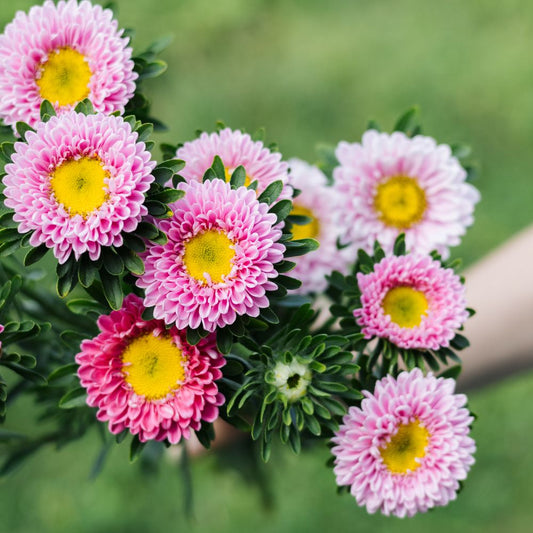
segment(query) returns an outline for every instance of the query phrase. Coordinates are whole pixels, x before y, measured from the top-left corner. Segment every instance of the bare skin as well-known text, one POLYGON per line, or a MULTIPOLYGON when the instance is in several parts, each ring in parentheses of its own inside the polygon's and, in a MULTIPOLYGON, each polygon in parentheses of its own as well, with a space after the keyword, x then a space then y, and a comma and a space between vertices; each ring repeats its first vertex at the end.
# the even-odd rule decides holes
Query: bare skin
MULTIPOLYGON (((476 309, 476 315, 469 319, 465 326, 464 335, 470 340, 470 347, 460 353, 463 364, 463 370, 458 382, 458 389, 464 390, 483 386, 513 374, 533 367, 533 225, 493 251, 465 272, 468 307, 476 309)), ((214 446, 218 447, 228 445, 244 434, 218 419, 215 424, 217 438, 214 446)), ((188 444, 193 455, 202 454, 205 450, 194 438, 188 444)))
POLYGON ((481 386, 501 379, 511 374, 523 371, 533 366, 533 277, 532 273, 533 251, 533 226, 530 226, 496 249, 468 270, 465 275, 468 305, 477 311, 476 315, 467 321, 464 333, 470 342, 470 347, 462 352, 463 370, 458 382, 460 390, 481 386))

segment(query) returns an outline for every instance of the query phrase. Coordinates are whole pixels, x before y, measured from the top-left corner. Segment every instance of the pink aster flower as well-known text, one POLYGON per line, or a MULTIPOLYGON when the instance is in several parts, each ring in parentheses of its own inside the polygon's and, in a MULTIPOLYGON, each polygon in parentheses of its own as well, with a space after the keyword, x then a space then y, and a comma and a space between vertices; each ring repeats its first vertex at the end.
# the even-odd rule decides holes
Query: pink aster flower
POLYGON ((118 30, 112 12, 85 0, 78 4, 75 0, 61 1, 56 4, 48 0, 43 5, 32 7, 28 14, 19 11, 0 37, 0 117, 8 124, 13 125, 18 121, 25 121, 34 127, 39 121, 39 108, 43 99, 50 100, 58 112, 70 109, 85 98, 89 98, 97 111, 107 114, 117 111, 124 112, 124 107, 134 94, 137 75, 133 70, 132 51, 128 45, 129 39, 121 37, 123 30, 118 30))
MULTIPOLYGON (((258 182, 257 192, 262 192, 270 183, 281 180, 285 186, 288 181, 288 163, 281 161, 281 154, 269 150, 259 141, 254 142, 249 135, 238 130, 232 131, 229 127, 218 132, 209 134, 204 132, 195 141, 187 142, 177 150, 176 157, 185 161, 186 167, 179 173, 188 181, 202 181, 203 175, 212 164, 215 156, 219 155, 225 167, 227 182, 235 169, 242 165, 246 172, 246 185, 254 181, 258 182)), ((284 187, 279 199, 291 198, 292 190, 288 187, 284 187)))
POLYGON ((150 246, 145 255, 145 271, 136 284, 145 290, 145 306, 154 308, 154 316, 181 329, 186 327, 197 328, 201 326, 208 331, 233 323, 239 315, 258 316, 260 309, 269 306, 269 301, 265 293, 276 288, 276 284, 271 280, 278 275, 273 265, 282 260, 285 247, 277 242, 281 236, 281 229, 276 223, 276 216, 268 212, 270 206, 257 200, 255 192, 244 187, 232 190, 229 183, 217 179, 203 183, 193 181, 179 185, 186 191, 185 196, 172 205, 173 217, 156 222, 168 238, 167 244, 150 246))
POLYGON ((350 263, 355 261, 356 254, 353 248, 349 247, 338 250, 337 241, 346 231, 343 218, 339 216, 338 206, 341 200, 337 191, 328 185, 326 176, 316 167, 296 158, 289 160, 291 171, 289 178, 290 185, 302 191, 293 201, 294 206, 291 214, 307 216, 312 219, 310 223, 303 225, 294 224, 292 228, 294 239, 315 238, 320 243, 320 248, 307 254, 295 258, 296 266, 291 274, 296 278, 302 281, 302 286, 293 292, 303 294, 323 291, 327 285, 325 276, 336 270, 347 275, 350 263))
POLYGON ((87 402, 89 406, 98 408, 97 419, 109 423, 109 430, 115 434, 127 429, 141 441, 154 440, 167 440, 174 444, 191 436, 191 430, 199 430, 202 421, 213 422, 218 416, 218 407, 225 401, 214 382, 222 376, 220 369, 226 362, 217 350, 214 336, 207 337, 194 346, 187 344, 185 333, 174 327, 167 329, 164 322, 156 320, 145 321, 141 318, 144 308, 140 297, 130 294, 125 298, 122 309, 100 317, 97 322, 101 333, 93 339, 82 341, 80 353, 76 355, 76 361, 79 365, 78 373, 82 386, 87 389, 87 402))
POLYGON ((374 271, 368 274, 357 273, 357 280, 360 292, 361 307, 354 310, 354 315, 366 339, 376 336, 384 338, 402 348, 428 349, 437 349, 448 346, 450 341, 469 316, 466 310, 465 289, 459 278, 451 269, 443 268, 440 263, 429 256, 411 255, 386 257, 374 266, 374 271))
POLYGON ((396 132, 391 135, 370 130, 363 135, 361 144, 341 142, 335 151, 340 164, 334 171, 336 186, 345 200, 341 208, 349 228, 346 240, 370 253, 376 239, 387 253, 391 253, 396 236, 405 232, 407 249, 412 252, 425 254, 435 249, 446 259, 449 255, 449 247, 458 245, 467 227, 473 223, 473 210, 480 197, 478 190, 466 182, 466 173, 447 145, 437 145, 433 138, 422 136, 408 138, 404 133, 396 132))
POLYGON ((5 205, 15 210, 14 218, 21 233, 32 231, 30 243, 34 247, 43 243, 52 250, 60 263, 64 263, 72 253, 78 258, 86 251, 93 260, 98 259, 102 246, 119 246, 123 243, 121 232, 133 232, 147 209, 143 206, 144 196, 154 178, 151 173, 156 164, 142 142, 137 142, 137 135, 121 117, 83 114, 70 111, 37 126, 36 132, 26 132, 26 142, 16 142, 11 164, 6 165, 5 188, 5 205))
POLYGON ((469 434, 473 418, 465 407, 467 400, 466 395, 454 394, 455 383, 453 379, 436 378, 430 374, 425 378, 419 368, 403 373, 396 378, 388 376, 377 382, 374 393, 363 391, 365 397, 360 408, 350 407, 338 432, 332 440, 335 445, 332 449, 335 459, 334 471, 338 486, 348 485, 358 504, 366 507, 371 514, 379 510, 385 515, 410 516, 437 506, 443 506, 455 499, 460 480, 464 480, 474 460, 475 443, 469 434))

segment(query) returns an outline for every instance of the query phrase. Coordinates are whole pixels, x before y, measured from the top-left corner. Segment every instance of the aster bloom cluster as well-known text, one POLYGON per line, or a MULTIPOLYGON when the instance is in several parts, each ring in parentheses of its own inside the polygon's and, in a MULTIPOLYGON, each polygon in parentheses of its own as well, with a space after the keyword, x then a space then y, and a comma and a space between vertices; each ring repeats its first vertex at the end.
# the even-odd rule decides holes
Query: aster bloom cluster
MULTIPOLYGON (((298 454, 305 443, 331 442, 335 477, 368 511, 407 517, 453 500, 472 463, 475 446, 469 435, 472 420, 463 395, 453 393, 460 366, 457 352, 469 345, 461 330, 469 316, 463 282, 447 258, 472 221, 478 191, 466 181, 470 172, 452 149, 418 133, 411 111, 402 117, 391 134, 368 130, 359 143, 342 142, 314 165, 295 158, 285 161, 274 145, 265 145, 262 136, 223 126, 180 144, 162 144, 163 162, 155 161, 150 133, 161 123, 149 116, 149 104, 139 91, 139 80, 163 72, 164 64, 155 58, 158 43, 136 58, 111 12, 87 1, 46 2, 27 13, 19 12, 0 37, 0 117, 13 131, 12 140, 1 144, 2 180, 0 219, 0 365, 18 376, 17 390, 34 396, 55 431, 25 440, 31 452, 52 441, 60 446, 83 436, 94 424, 105 423, 118 444, 129 437, 131 459, 141 456, 144 446, 185 445, 193 436, 209 448, 219 418, 249 433, 267 462, 277 439, 298 454), (38 262, 51 249, 56 265, 56 296, 25 267, 38 262)), ((7 386, 0 376, 0 418, 5 419, 7 386)), ((23 456, 14 441, 5 469, 23 456)), ((106 436, 102 456, 110 447, 106 436)))

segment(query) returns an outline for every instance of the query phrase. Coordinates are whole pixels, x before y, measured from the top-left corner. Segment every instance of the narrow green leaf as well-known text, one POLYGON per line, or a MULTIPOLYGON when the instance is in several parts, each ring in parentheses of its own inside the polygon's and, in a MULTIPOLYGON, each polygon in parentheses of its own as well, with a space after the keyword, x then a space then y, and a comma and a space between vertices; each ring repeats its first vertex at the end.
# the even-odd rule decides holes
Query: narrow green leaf
POLYGON ((230 186, 234 189, 244 186, 246 182, 246 173, 245 168, 240 164, 233 172, 230 179, 230 186))
POLYGON ((79 387, 69 391, 59 400, 59 407, 63 409, 69 409, 83 407, 87 405, 86 402, 87 396, 86 391, 83 387, 79 387))
POLYGON ((101 270, 100 273, 100 277, 105 297, 109 304, 112 309, 117 310, 121 308, 123 300, 123 294, 120 277, 115 276, 111 275, 101 270))
POLYGON ((48 252, 49 248, 45 244, 41 244, 41 245, 35 248, 31 248, 26 254, 23 262, 25 266, 29 266, 39 261, 48 252))

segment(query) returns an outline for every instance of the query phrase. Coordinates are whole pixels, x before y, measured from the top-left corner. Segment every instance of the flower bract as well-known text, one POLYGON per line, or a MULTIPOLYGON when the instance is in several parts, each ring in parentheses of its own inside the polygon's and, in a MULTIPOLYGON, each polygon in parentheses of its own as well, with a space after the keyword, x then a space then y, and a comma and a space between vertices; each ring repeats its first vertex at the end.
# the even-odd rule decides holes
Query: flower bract
POLYGON ((436 350, 442 347, 447 347, 469 315, 466 309, 465 290, 460 278, 450 268, 443 268, 441 264, 430 256, 412 254, 386 257, 374 266, 373 272, 367 274, 357 273, 357 281, 360 293, 360 305, 352 313, 366 338, 378 337, 387 339, 400 348, 428 349, 436 350))
POLYGON ((142 142, 137 142, 137 133, 133 133, 129 124, 120 117, 100 115, 86 115, 71 111, 39 124, 35 132, 27 131, 26 142, 16 142, 11 164, 6 165, 5 188, 5 204, 15 211, 14 217, 20 233, 33 232, 29 242, 34 247, 44 243, 62 264, 73 253, 77 260, 86 251, 92 260, 98 259, 103 246, 119 246, 123 243, 122 232, 133 232, 147 210, 143 204, 146 193, 154 179, 151 173, 156 164, 142 142))
POLYGON ((82 386, 87 389, 87 404, 98 408, 97 419, 109 423, 109 430, 116 434, 127 429, 142 442, 149 440, 168 440, 171 444, 189 438, 192 430, 199 430, 203 421, 212 422, 218 417, 218 407, 225 401, 214 382, 222 376, 221 368, 226 361, 217 350, 213 335, 204 339, 194 346, 187 343, 184 332, 174 327, 167 329, 163 321, 141 319, 144 308, 141 298, 131 294, 124 301, 122 309, 100 316, 98 323, 101 333, 94 338, 82 341, 81 352, 75 357, 79 367, 78 373, 82 386))
POLYGON ((107 114, 117 111, 123 113, 126 104, 134 94, 137 75, 133 70, 134 65, 128 38, 121 37, 123 30, 118 30, 111 10, 92 4, 86 0, 79 3, 75 0, 54 2, 48 0, 41 6, 33 6, 28 13, 19 11, 0 37, 0 116, 6 124, 15 125, 19 120, 34 126, 39 122, 39 108, 43 100, 51 101, 58 113, 71 109, 79 102, 86 98, 90 100, 95 110, 107 114))
POLYGON ((449 255, 449 247, 458 245, 467 227, 473 223, 473 210, 480 197, 477 189, 465 182, 467 174, 447 145, 437 145, 434 139, 419 135, 411 139, 401 132, 396 132, 391 135, 370 130, 363 135, 361 143, 340 142, 335 152, 340 164, 334 171, 335 183, 344 200, 339 207, 349 227, 345 237, 346 241, 370 253, 375 239, 379 241, 386 253, 390 253, 398 235, 404 232, 408 251, 423 254, 436 250, 446 259, 449 255))
POLYGON ((201 182, 205 172, 212 164, 216 155, 220 157, 225 169, 226 181, 230 179, 232 173, 238 166, 243 166, 246 172, 246 186, 255 181, 259 182, 257 189, 260 193, 271 183, 280 180, 285 186, 279 199, 288 198, 292 195, 292 190, 286 186, 288 179, 288 163, 281 161, 281 154, 271 151, 260 141, 253 141, 249 135, 238 130, 225 129, 209 134, 204 132, 194 141, 187 142, 177 150, 176 156, 185 161, 186 167, 179 173, 188 181, 195 180, 201 182))
POLYGON ((377 382, 373 393, 363 390, 365 397, 360 407, 350 407, 341 426, 332 441, 335 445, 332 449, 335 459, 334 472, 338 486, 347 486, 359 505, 365 506, 370 513, 381 511, 384 515, 411 516, 437 506, 443 506, 456 498, 456 494, 474 461, 475 443, 469 434, 473 418, 466 407, 467 396, 454 393, 455 381, 451 379, 437 378, 432 375, 424 376, 419 368, 402 373, 396 378, 388 376, 377 382))
POLYGON ((266 292, 277 288, 272 279, 278 275, 273 265, 282 260, 285 246, 278 242, 281 232, 275 215, 268 212, 270 206, 257 200, 255 191, 242 187, 233 190, 224 180, 216 179, 202 183, 195 181, 179 184, 186 192, 184 197, 172 205, 173 216, 158 223, 158 227, 169 236, 167 244, 150 246, 145 257, 145 273, 137 280, 137 285, 145 290, 145 306, 154 308, 154 316, 181 329, 188 326, 195 329, 201 326, 208 331, 231 324, 241 315, 258 316, 260 309, 269 306, 269 301, 266 292))

